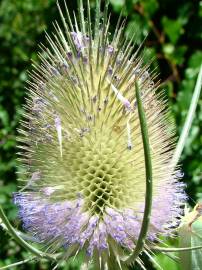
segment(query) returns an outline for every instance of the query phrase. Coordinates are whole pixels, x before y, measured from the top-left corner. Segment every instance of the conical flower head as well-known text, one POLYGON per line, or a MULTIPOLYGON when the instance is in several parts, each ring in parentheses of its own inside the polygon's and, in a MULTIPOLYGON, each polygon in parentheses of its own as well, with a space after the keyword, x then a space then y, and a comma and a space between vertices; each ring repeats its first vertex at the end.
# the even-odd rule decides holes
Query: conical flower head
POLYGON ((108 35, 109 21, 107 14, 107 3, 102 18, 98 0, 95 21, 91 23, 89 2, 87 12, 87 20, 84 17, 82 1, 79 7, 79 20, 71 21, 67 7, 65 12, 66 20, 59 6, 59 9, 64 26, 64 31, 56 22, 53 36, 46 35, 50 47, 43 46, 40 54, 41 64, 34 66, 29 84, 29 97, 26 107, 25 118, 22 122, 21 136, 19 137, 22 158, 21 175, 20 179, 24 184, 22 190, 15 194, 14 201, 20 208, 19 213, 25 229, 34 235, 38 241, 45 243, 49 251, 54 252, 62 248, 64 252, 64 259, 84 251, 87 261, 96 260, 98 269, 119 267, 120 256, 133 250, 140 231, 144 209, 145 195, 145 173, 144 152, 135 93, 135 81, 140 85, 141 97, 146 115, 152 159, 153 179, 153 203, 148 240, 153 240, 161 233, 166 234, 171 232, 171 226, 175 226, 180 213, 180 207, 184 200, 183 185, 178 182, 179 175, 170 161, 173 153, 173 134, 168 132, 167 115, 164 102, 156 93, 156 86, 150 73, 148 65, 143 65, 141 58, 136 55, 130 41, 122 39, 124 25, 118 25, 113 36, 108 35), (117 262, 117 266, 111 266, 112 261, 117 262))

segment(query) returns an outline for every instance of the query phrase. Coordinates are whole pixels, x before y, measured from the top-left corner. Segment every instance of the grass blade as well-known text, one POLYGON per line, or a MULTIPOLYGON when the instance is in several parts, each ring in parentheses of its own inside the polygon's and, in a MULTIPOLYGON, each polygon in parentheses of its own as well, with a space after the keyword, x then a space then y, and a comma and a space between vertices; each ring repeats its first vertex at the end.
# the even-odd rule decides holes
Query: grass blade
POLYGON ((194 91, 189 109, 180 137, 178 142, 173 156, 172 161, 174 165, 177 165, 178 161, 179 161, 180 157, 185 145, 185 143, 189 133, 193 120, 197 105, 199 99, 200 93, 202 86, 202 65, 201 65, 197 80, 194 91))

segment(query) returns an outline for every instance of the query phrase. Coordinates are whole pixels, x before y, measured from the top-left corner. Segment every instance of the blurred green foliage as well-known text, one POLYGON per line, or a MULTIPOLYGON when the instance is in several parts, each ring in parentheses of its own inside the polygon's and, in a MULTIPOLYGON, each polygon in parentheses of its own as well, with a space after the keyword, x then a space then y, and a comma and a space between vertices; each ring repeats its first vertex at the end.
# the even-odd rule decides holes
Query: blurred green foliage
MULTIPOLYGON (((146 37, 144 56, 147 62, 153 57, 157 60, 152 64, 158 73, 162 83, 161 88, 165 89, 172 111, 172 115, 177 127, 177 133, 180 134, 186 115, 202 59, 202 33, 201 29, 202 21, 202 1, 196 0, 183 0, 179 1, 173 0, 111 0, 110 8, 112 13, 111 32, 115 27, 120 12, 124 6, 123 17, 127 16, 126 36, 132 38, 131 33, 137 31, 134 40, 139 46, 146 37)), ((53 31, 52 21, 59 20, 55 0, 1 0, 0 5, 0 119, 0 202, 3 206, 10 220, 17 226, 16 219, 16 210, 12 203, 12 193, 17 189, 16 174, 16 132, 23 110, 22 104, 25 103, 25 88, 27 77, 26 69, 31 69, 31 58, 36 60, 37 47, 40 42, 44 42, 44 30, 53 31)), ((190 197, 190 204, 197 200, 202 199, 202 187, 201 183, 202 159, 202 100, 199 101, 195 119, 182 158, 181 162, 184 173, 184 180, 187 184, 187 192, 190 197)), ((0 267, 28 257, 29 255, 0 230, 0 267)), ((179 269, 175 263, 163 255, 157 255, 158 262, 168 270, 179 269)), ((30 264, 25 266, 20 266, 12 269, 50 269, 49 264, 45 263, 30 264)), ((60 267, 64 269, 79 269, 79 262, 72 262, 69 266, 60 267)), ((75 7, 75 2, 66 0, 71 10, 75 7)), ((91 0, 92 10, 95 6, 95 0, 91 0)), ((152 269, 151 264, 147 269, 152 269)))

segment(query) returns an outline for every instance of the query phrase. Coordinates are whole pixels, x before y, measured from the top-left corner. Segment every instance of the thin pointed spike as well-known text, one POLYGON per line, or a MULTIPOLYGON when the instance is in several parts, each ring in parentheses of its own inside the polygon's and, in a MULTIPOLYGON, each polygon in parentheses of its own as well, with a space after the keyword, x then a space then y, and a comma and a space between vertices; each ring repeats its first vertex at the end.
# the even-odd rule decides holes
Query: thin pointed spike
POLYGON ((69 13, 65 0, 64 1, 65 6, 67 13, 67 17, 70 25, 70 29, 69 26, 66 22, 63 14, 63 13, 59 4, 59 2, 57 2, 57 4, 60 15, 63 25, 65 29, 65 31, 67 38, 68 41, 73 53, 74 53, 75 57, 77 54, 76 47, 73 40, 72 35, 71 37, 70 32, 75 32, 74 28, 72 24, 71 19, 69 15, 69 13))
POLYGON ((153 261, 153 264, 158 268, 156 269, 162 270, 163 270, 163 269, 153 257, 154 256, 149 255, 151 254, 145 250, 144 251, 144 252, 149 258, 152 263, 153 261))
MULTIPOLYGON (((60 15, 61 19, 66 30, 67 32, 69 30, 69 26, 68 26, 64 17, 64 15, 62 11, 61 7, 58 0, 57 1, 57 5, 60 15)), ((70 18, 70 26, 71 31, 74 31, 74 29, 70 18)), ((66 4, 65 0, 64 1, 65 7, 66 5, 66 4)), ((67 17, 69 18, 71 17, 67 17)), ((67 7, 66 8, 67 10, 67 7)))
POLYGON ((100 17, 101 17, 100 15, 101 11, 100 13, 100 7, 101 1, 97 0, 96 1, 96 10, 95 19, 94 34, 94 39, 96 40, 99 35, 100 17))
POLYGON ((100 36, 98 36, 98 41, 97 50, 96 65, 96 71, 98 72, 99 65, 100 63, 100 46, 101 42, 100 44, 101 40, 100 42, 100 36))
POLYGON ((128 145, 127 146, 130 151, 132 148, 131 132, 130 121, 130 116, 129 119, 127 121, 127 131, 128 141, 128 145))
POLYGON ((89 0, 87 0, 87 23, 88 27, 89 43, 89 64, 92 65, 93 58, 92 47, 93 44, 91 43, 93 43, 92 36, 91 22, 91 18, 90 5, 89 0))
POLYGON ((75 12, 73 11, 74 22, 77 34, 78 33, 80 32, 77 20, 75 12))
POLYGON ((70 26, 70 30, 73 32, 74 32, 74 28, 72 22, 71 17, 69 13, 69 10, 67 6, 66 0, 64 0, 64 4, 67 16, 68 22, 70 26))
POLYGON ((109 16, 106 27, 105 26, 104 38, 102 48, 102 59, 101 64, 103 67, 105 57, 107 44, 108 38, 108 32, 110 21, 110 14, 109 16))
POLYGON ((51 45, 52 49, 59 60, 62 61, 63 59, 63 55, 62 57, 61 53, 53 40, 50 36, 50 34, 49 36, 47 32, 46 34, 46 38, 50 45, 51 45))
POLYGON ((142 270, 149 270, 145 268, 144 264, 141 259, 137 259, 137 263, 140 267, 142 270))
POLYGON ((121 50, 124 54, 125 52, 125 47, 127 46, 128 42, 125 38, 124 35, 124 30, 125 22, 124 20, 120 28, 117 33, 116 38, 113 39, 112 44, 115 48, 121 48, 121 50))
POLYGON ((87 0, 87 13, 88 25, 88 29, 90 41, 90 46, 92 46, 92 36, 91 21, 91 13, 89 0, 87 0))
POLYGON ((107 22, 108 12, 109 0, 107 0, 105 4, 104 11, 104 18, 102 27, 102 31, 101 46, 103 49, 105 41, 105 37, 107 22))
POLYGON ((122 22, 123 9, 122 9, 119 16, 115 30, 113 37, 113 39, 112 44, 114 42, 117 37, 119 31, 122 27, 119 26, 122 24, 121 20, 122 22))
POLYGON ((84 34, 86 33, 85 26, 84 11, 83 4, 83 0, 77 0, 78 5, 78 9, 79 19, 81 32, 84 34))
POLYGON ((64 36, 61 34, 61 30, 58 28, 57 23, 56 21, 53 25, 56 31, 53 35, 55 40, 56 45, 61 54, 63 58, 66 58, 66 52, 69 51, 69 47, 65 38, 64 40, 64 36), (66 51, 65 49, 66 47, 66 51))

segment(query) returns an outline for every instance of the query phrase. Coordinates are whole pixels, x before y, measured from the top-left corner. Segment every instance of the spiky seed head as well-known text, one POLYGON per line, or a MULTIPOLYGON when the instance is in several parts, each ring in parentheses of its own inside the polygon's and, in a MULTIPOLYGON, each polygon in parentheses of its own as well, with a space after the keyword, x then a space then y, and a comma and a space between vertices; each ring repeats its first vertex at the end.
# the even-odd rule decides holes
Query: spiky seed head
POLYGON ((154 196, 148 237, 148 241, 156 240, 159 234, 170 234, 180 214, 180 208, 185 198, 182 184, 178 181, 180 177, 170 160, 173 153, 173 134, 169 132, 167 114, 164 101, 156 94, 156 86, 148 65, 143 65, 141 58, 134 54, 130 41, 122 40, 123 25, 117 27, 112 38, 108 35, 109 22, 106 3, 103 18, 100 11, 100 1, 97 2, 95 22, 91 22, 90 8, 87 0, 87 20, 84 20, 83 4, 80 0, 79 11, 79 22, 71 20, 66 6, 66 19, 59 5, 59 10, 64 26, 64 31, 56 22, 53 36, 47 35, 48 47, 42 46, 42 50, 39 54, 41 65, 35 64, 29 84, 29 98, 27 102, 25 116, 20 130, 21 168, 20 180, 22 184, 22 190, 14 194, 14 201, 20 208, 19 212, 24 228, 34 235, 37 241, 44 243, 50 253, 63 249, 64 259, 82 252, 86 254, 87 263, 94 260, 97 269, 121 269, 121 257, 133 251, 140 229, 144 210, 145 180, 144 152, 135 94, 135 81, 139 83, 147 121, 152 159, 154 196))

